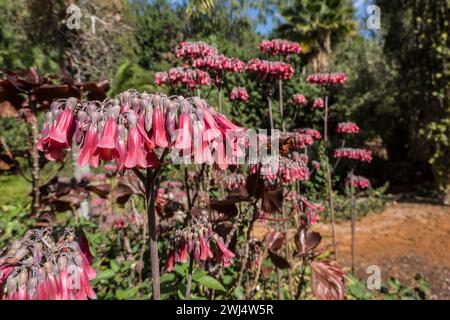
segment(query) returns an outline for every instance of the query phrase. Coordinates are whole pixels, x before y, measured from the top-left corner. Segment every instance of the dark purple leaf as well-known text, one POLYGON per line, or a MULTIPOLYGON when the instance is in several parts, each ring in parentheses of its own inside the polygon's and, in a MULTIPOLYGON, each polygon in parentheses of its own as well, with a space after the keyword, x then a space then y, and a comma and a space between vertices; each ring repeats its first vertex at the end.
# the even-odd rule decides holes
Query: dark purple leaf
POLYGON ((271 213, 275 213, 280 211, 283 201, 283 191, 284 191, 283 187, 281 187, 273 191, 264 191, 262 198, 262 209, 264 212, 271 213))
POLYGON ((272 262, 277 268, 282 269, 290 269, 290 265, 288 261, 283 257, 270 250, 269 251, 269 256, 272 262))

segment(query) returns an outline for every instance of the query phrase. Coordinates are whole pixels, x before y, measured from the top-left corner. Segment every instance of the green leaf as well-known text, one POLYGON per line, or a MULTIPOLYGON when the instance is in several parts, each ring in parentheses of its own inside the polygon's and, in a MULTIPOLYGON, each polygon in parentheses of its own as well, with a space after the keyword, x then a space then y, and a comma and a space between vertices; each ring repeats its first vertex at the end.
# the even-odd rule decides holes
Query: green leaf
POLYGON ((161 285, 172 282, 176 281, 176 275, 173 273, 165 273, 160 277, 160 281, 161 285))
POLYGON ((207 272, 203 270, 198 270, 194 272, 192 276, 193 281, 198 282, 199 279, 204 277, 207 276, 207 272))
POLYGON ((243 298, 244 294, 243 288, 240 286, 237 288, 236 289, 233 294, 236 299, 239 300, 243 298))
POLYGON ((110 265, 111 269, 115 272, 118 272, 120 269, 120 267, 117 261, 116 260, 112 260, 110 261, 110 265))
POLYGON ((96 279, 97 281, 106 280, 114 277, 116 273, 112 270, 111 269, 107 269, 107 270, 101 272, 97 275, 96 279))
POLYGON ((233 280, 233 276, 229 275, 224 275, 222 278, 222 280, 223 284, 227 285, 231 284, 233 280))
POLYGON ((217 280, 214 278, 210 276, 207 275, 195 280, 197 281, 196 282, 201 285, 208 288, 221 291, 226 291, 225 287, 217 280))
POLYGON ((188 264, 186 263, 182 264, 178 264, 174 266, 174 271, 178 274, 184 277, 187 276, 187 272, 188 264))

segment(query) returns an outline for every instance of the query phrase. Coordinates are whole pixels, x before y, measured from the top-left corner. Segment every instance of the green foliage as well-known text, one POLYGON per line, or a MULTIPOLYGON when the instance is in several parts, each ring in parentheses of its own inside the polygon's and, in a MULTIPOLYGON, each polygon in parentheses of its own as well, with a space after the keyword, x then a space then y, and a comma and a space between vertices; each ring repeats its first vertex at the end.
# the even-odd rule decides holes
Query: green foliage
POLYGON ((303 0, 299 0, 281 6, 281 14, 286 21, 279 25, 276 31, 277 35, 296 41, 300 42, 305 52, 309 53, 308 59, 312 61, 314 70, 327 71, 329 66, 328 63, 328 57, 332 49, 335 45, 346 37, 355 33, 356 29, 356 24, 353 18, 353 8, 351 2, 347 0, 329 0, 325 1, 303 0))
POLYGON ((111 88, 108 93, 110 96, 114 96, 121 92, 125 91, 129 89, 134 89, 140 91, 140 92, 145 91, 150 92, 154 91, 153 80, 153 72, 149 72, 138 65, 130 61, 126 61, 119 65, 113 78, 111 88))
POLYGON ((0 194, 2 194, 0 201, 0 207, 7 206, 17 206, 23 208, 29 203, 30 199, 29 195, 31 191, 31 187, 29 182, 19 175, 0 175, 0 194))
POLYGON ((409 287, 404 285, 396 278, 390 278, 386 284, 382 284, 380 290, 369 290, 364 282, 351 275, 348 276, 347 287, 346 285, 348 299, 367 300, 379 299, 386 300, 425 300, 429 297, 431 292, 429 284, 424 279, 421 275, 417 274, 415 278, 415 284, 409 287))
POLYGON ((33 226, 34 222, 33 220, 29 219, 29 208, 25 207, 19 203, 14 205, 2 205, 0 208, 0 239, 1 247, 12 242, 16 238, 23 236, 26 231, 33 226))
POLYGON ((135 51, 139 65, 147 69, 154 69, 156 65, 163 60, 168 58, 167 54, 182 40, 182 34, 183 20, 180 11, 172 8, 168 1, 164 0, 157 0, 150 3, 147 1, 137 1, 132 4, 132 9, 135 15, 135 28, 134 35, 136 43, 135 51))
POLYGON ((404 122, 404 127, 407 131, 406 139, 411 146, 412 154, 416 160, 429 160, 433 169, 437 188, 444 193, 446 202, 450 201, 450 167, 449 162, 450 148, 448 142, 450 134, 449 86, 448 49, 448 13, 449 5, 447 0, 429 1, 424 0, 406 1, 390 1, 380 0, 376 2, 384 13, 383 23, 382 27, 386 32, 383 50, 387 57, 387 63, 398 71, 393 85, 395 102, 403 116, 404 122))
MULTIPOLYGON (((387 182, 386 184, 378 188, 369 188, 356 194, 357 198, 355 204, 355 209, 357 217, 361 217, 365 216, 369 213, 374 213, 381 212, 390 198, 386 193, 386 191, 389 185, 387 182)), ((350 204, 349 188, 347 187, 344 194, 334 193, 335 207, 336 211, 336 215, 338 219, 351 219, 350 204)))
POLYGON ((37 45, 33 45, 29 42, 25 31, 20 24, 26 10, 24 10, 25 5, 25 1, 16 1, 0 0, 0 69, 26 69, 31 66, 36 66, 40 69, 49 72, 55 71, 58 67, 55 61, 54 51, 45 54, 42 47, 37 45))

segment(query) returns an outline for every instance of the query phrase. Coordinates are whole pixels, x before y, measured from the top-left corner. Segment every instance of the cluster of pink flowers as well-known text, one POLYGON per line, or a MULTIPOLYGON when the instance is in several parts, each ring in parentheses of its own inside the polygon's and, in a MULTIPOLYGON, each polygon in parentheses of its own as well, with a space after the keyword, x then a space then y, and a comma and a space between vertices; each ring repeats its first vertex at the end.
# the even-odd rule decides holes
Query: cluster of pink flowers
POLYGON ((246 177, 242 174, 230 174, 232 175, 227 175, 225 179, 225 185, 227 190, 230 191, 235 191, 246 186, 246 177))
POLYGON ((355 148, 339 148, 334 151, 334 157, 337 158, 343 158, 351 160, 356 160, 364 162, 371 162, 372 160, 372 153, 370 150, 355 148))
POLYGON ((229 266, 234 255, 225 245, 221 237, 213 230, 212 225, 208 220, 205 214, 202 213, 199 217, 193 217, 190 223, 190 226, 182 230, 176 230, 176 234, 172 240, 172 249, 169 254, 167 264, 167 271, 172 271, 175 263, 184 263, 189 261, 189 255, 197 262, 210 260, 221 264, 225 267, 229 266))
POLYGON ((362 176, 359 176, 353 175, 353 177, 349 177, 345 180, 345 184, 350 186, 351 185, 356 188, 365 189, 369 187, 370 185, 370 181, 366 178, 362 176))
POLYGON ((238 136, 242 136, 244 129, 235 125, 224 116, 210 108, 205 101, 197 97, 188 100, 180 96, 169 98, 162 94, 140 94, 134 91, 127 91, 119 95, 117 99, 107 99, 102 103, 81 103, 75 98, 52 103, 51 110, 47 115, 38 144, 38 149, 44 152, 48 160, 59 161, 63 160, 63 150, 70 149, 73 136, 80 147, 78 163, 81 167, 87 165, 98 167, 101 160, 108 162, 114 160, 119 171, 136 168, 158 167, 160 162, 155 152, 158 149, 170 148, 183 153, 183 156, 194 160, 198 164, 206 163, 211 164, 215 163, 221 169, 226 169, 231 161, 226 155, 225 144, 231 146, 235 157, 241 150, 238 146, 238 136))
POLYGON ((321 135, 319 131, 315 129, 309 128, 301 128, 299 129, 295 129, 294 131, 304 134, 306 134, 312 137, 316 140, 320 140, 321 139, 321 135))
POLYGON ((180 181, 176 181, 168 180, 170 181, 166 181, 162 182, 157 194, 157 199, 159 198, 162 200, 175 200, 183 203, 183 199, 186 198, 186 193, 184 190, 184 186, 182 182, 180 181))
POLYGON ((89 282, 96 278, 96 272, 91 266, 93 260, 85 236, 77 237, 73 229, 66 229, 61 237, 56 241, 52 238, 50 229, 36 230, 28 231, 22 239, 14 242, 6 255, 0 258, 0 300, 78 300, 95 299, 96 295, 89 282))
POLYGON ((160 85, 179 85, 186 86, 190 89, 194 89, 198 86, 206 86, 211 84, 211 80, 210 76, 207 72, 200 70, 181 67, 175 67, 177 68, 172 68, 167 72, 156 72, 154 78, 155 84, 160 85))
POLYGON ((302 196, 300 197, 302 210, 304 214, 309 220, 310 224, 316 224, 319 216, 319 213, 324 211, 325 209, 323 205, 319 203, 313 203, 309 202, 307 198, 302 196))
POLYGON ((319 171, 321 167, 320 162, 316 161, 317 160, 313 160, 311 163, 313 167, 316 171, 319 171))
POLYGON ((181 58, 185 60, 190 60, 206 56, 212 55, 216 55, 219 51, 217 49, 203 42, 199 41, 200 42, 181 42, 175 50, 175 54, 177 58, 181 58))
POLYGON ((314 203, 308 200, 307 198, 292 190, 287 193, 284 200, 292 202, 293 208, 299 211, 308 219, 310 224, 316 224, 319 217, 318 214, 324 211, 325 209, 323 205, 319 203, 314 203))
POLYGON ((338 85, 344 84, 348 79, 346 74, 342 73, 322 73, 320 74, 313 74, 309 76, 308 77, 306 81, 310 83, 311 83, 323 86, 338 85))
POLYGON ((338 133, 345 133, 349 134, 358 133, 360 132, 360 129, 357 124, 356 124, 352 122, 342 122, 337 124, 336 131, 338 133))
POLYGON ((107 221, 111 219, 111 225, 114 230, 120 230, 125 229, 130 226, 137 225, 141 223, 142 223, 141 218, 141 216, 137 214, 136 215, 131 213, 117 213, 107 218, 107 221))
POLYGON ((274 39, 272 40, 265 40, 260 43, 259 47, 261 52, 265 54, 274 56, 275 55, 284 55, 284 56, 292 54, 301 54, 301 49, 300 45, 296 42, 292 42, 287 40, 279 39, 274 39))
POLYGON ((294 138, 295 146, 298 148, 304 149, 305 148, 308 146, 313 145, 314 143, 313 137, 307 134, 296 132, 293 134, 294 138))
POLYGON ((301 133, 297 131, 292 132, 279 133, 280 140, 292 139, 294 147, 302 149, 306 148, 306 147, 314 144, 314 140, 313 137, 305 133, 301 133))
POLYGON ((325 106, 323 98, 318 98, 314 99, 312 107, 313 109, 317 108, 321 109, 325 106))
POLYGON ((292 101, 294 105, 301 106, 306 106, 307 104, 307 100, 304 95, 300 94, 294 94, 292 97, 292 101))
POLYGON ((250 173, 257 173, 259 168, 262 178, 272 183, 273 183, 279 178, 282 183, 288 183, 296 181, 302 181, 309 180, 310 174, 309 168, 307 167, 306 163, 294 160, 284 157, 270 156, 265 158, 263 164, 250 165, 250 173))
POLYGON ((248 72, 257 73, 258 77, 262 80, 270 80, 274 79, 287 80, 291 79, 293 76, 295 71, 291 65, 287 63, 279 61, 274 62, 272 61, 262 60, 257 58, 253 58, 247 63, 246 70, 248 72))
POLYGON ((237 101, 237 100, 246 102, 249 98, 249 94, 248 94, 246 89, 242 87, 234 87, 231 91, 229 98, 233 101, 237 101))
POLYGON ((155 84, 160 85, 167 85, 170 83, 169 80, 168 73, 166 72, 156 72, 154 76, 154 80, 155 84))
POLYGON ((193 63, 193 67, 197 68, 206 69, 215 72, 240 72, 244 71, 245 67, 245 63, 237 58, 229 58, 223 55, 211 55, 196 59, 193 63))
POLYGON ((309 158, 307 154, 305 153, 300 153, 296 151, 295 150, 292 154, 292 159, 297 162, 303 165, 307 165, 309 158))

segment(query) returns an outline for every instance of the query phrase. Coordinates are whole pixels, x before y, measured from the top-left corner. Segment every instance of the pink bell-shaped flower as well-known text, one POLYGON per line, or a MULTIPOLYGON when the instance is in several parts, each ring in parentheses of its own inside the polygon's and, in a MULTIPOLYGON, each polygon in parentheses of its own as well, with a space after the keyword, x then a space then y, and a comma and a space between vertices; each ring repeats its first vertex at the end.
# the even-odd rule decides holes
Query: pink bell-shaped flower
POLYGON ((118 127, 117 123, 114 118, 110 117, 107 121, 103 129, 102 135, 97 145, 97 152, 101 160, 105 161, 109 161, 113 160, 115 154, 117 158, 116 143, 118 132, 118 127))
POLYGON ((78 165, 81 167, 88 165, 92 167, 98 167, 99 163, 99 156, 96 152, 98 140, 98 131, 96 123, 92 123, 89 127, 87 132, 83 146, 81 147, 79 157, 77 161, 78 165))
POLYGON ((157 147, 165 148, 168 146, 168 142, 166 134, 165 123, 165 117, 160 106, 159 108, 159 106, 154 109, 153 116, 153 132, 152 137, 157 147))

